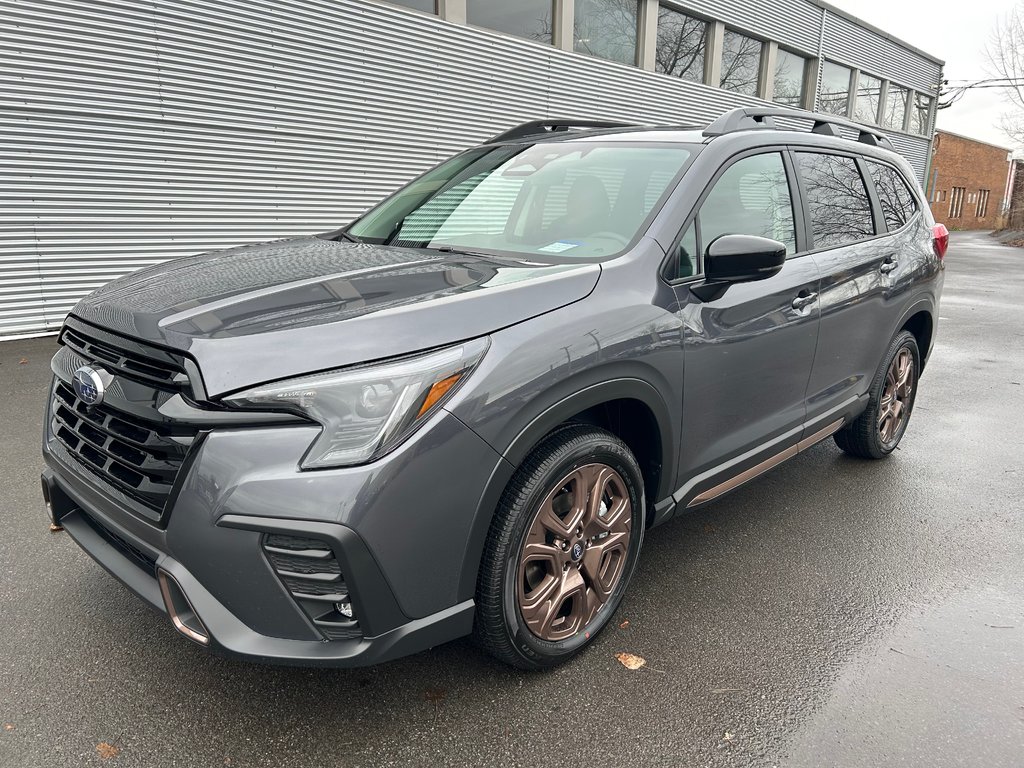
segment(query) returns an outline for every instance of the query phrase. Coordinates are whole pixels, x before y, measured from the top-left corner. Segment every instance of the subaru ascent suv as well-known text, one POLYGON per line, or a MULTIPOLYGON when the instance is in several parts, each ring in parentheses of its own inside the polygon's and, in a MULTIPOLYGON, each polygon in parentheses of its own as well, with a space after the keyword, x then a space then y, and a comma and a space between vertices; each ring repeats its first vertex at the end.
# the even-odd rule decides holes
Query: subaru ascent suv
POLYGON ((768 108, 732 110, 704 129, 543 120, 519 126, 438 165, 341 230, 174 260, 118 279, 79 302, 61 330, 45 427, 43 491, 52 522, 194 642, 221 652, 278 663, 351 666, 387 661, 470 633, 496 657, 521 668, 548 668, 577 654, 607 624, 623 597, 649 529, 721 496, 829 436, 852 456, 880 460, 891 453, 904 435, 935 334, 948 234, 933 219, 912 170, 879 131, 824 115, 768 108))

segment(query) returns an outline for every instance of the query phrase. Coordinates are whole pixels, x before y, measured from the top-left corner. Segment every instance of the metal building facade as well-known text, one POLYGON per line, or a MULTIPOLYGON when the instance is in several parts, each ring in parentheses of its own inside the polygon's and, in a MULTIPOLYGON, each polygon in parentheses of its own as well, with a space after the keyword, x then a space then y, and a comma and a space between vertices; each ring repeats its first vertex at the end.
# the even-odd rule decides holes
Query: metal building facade
MULTIPOLYGON (((0 339, 54 331, 79 297, 120 274, 170 258, 250 242, 320 231, 341 225, 430 165, 519 121, 541 117, 588 117, 691 124, 709 121, 730 107, 764 103, 752 97, 500 34, 379 2, 342 0, 0 0, 0 339)), ((855 69, 862 68, 935 96, 942 64, 818 3, 805 0, 766 3, 732 0, 684 0, 682 6, 810 57, 824 56, 855 69)), ((923 176, 929 155, 931 118, 927 137, 891 132, 893 142, 923 176)))

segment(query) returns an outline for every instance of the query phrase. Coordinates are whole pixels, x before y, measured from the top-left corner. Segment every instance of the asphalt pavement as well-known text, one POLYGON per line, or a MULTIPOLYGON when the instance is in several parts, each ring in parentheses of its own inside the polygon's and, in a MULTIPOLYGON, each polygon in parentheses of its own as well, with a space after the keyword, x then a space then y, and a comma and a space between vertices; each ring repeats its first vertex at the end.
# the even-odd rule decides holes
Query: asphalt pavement
POLYGON ((52 338, 0 343, 0 767, 21 768, 75 766, 273 766, 502 765, 627 766, 1022 766, 1024 756, 1024 250, 1006 247, 981 233, 953 234, 936 347, 922 382, 911 424, 898 452, 884 463, 852 460, 827 441, 718 502, 651 532, 629 592, 613 624, 584 655, 550 674, 526 674, 501 667, 464 640, 376 668, 320 671, 254 665, 212 656, 177 635, 165 617, 149 610, 62 534, 48 533, 39 492, 39 447, 52 338), (616 661, 618 651, 641 655, 648 664, 633 672, 616 661))

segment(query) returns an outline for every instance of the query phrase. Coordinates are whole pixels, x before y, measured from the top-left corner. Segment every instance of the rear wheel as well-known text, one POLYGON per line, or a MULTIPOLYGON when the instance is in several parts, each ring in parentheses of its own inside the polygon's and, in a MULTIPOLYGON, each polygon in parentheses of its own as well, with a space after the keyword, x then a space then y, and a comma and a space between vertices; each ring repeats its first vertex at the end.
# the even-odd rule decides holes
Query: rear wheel
POLYGON ((507 487, 491 526, 478 579, 475 637, 490 653, 505 662, 524 669, 540 669, 563 663, 581 650, 605 626, 620 603, 637 560, 644 532, 643 480, 638 466, 627 446, 609 432, 584 425, 568 425, 548 436, 525 461, 507 487))
POLYGON ((890 454, 896 448, 905 432, 915 401, 920 363, 920 354, 915 337, 909 331, 901 331, 893 340, 873 381, 868 407, 857 419, 834 436, 835 442, 845 453, 862 458, 879 459, 890 454))

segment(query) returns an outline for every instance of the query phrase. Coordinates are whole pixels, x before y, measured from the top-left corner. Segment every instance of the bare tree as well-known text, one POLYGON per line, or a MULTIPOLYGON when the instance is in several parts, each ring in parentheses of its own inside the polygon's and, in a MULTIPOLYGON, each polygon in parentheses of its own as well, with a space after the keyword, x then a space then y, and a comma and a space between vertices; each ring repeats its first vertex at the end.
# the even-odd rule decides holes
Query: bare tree
POLYGON ((707 25, 703 20, 692 17, 663 6, 659 10, 658 32, 655 56, 657 71, 697 81, 703 80, 706 47, 707 25))
POLYGON ((1024 1, 1019 3, 1000 20, 993 31, 985 50, 991 75, 1005 81, 1003 92, 1012 109, 1002 115, 1000 129, 1015 143, 1024 143, 1024 1))

